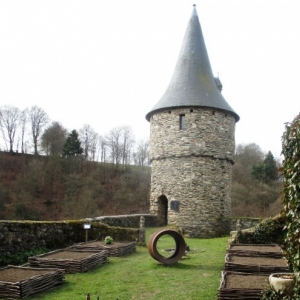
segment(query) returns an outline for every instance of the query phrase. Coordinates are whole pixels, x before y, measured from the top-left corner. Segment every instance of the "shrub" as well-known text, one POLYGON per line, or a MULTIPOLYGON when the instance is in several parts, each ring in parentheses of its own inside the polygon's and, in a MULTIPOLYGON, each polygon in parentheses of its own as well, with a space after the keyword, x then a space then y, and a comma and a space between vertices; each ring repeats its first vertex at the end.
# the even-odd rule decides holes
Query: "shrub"
POLYGON ((282 169, 282 173, 284 180, 284 185, 283 192, 284 202, 283 213, 286 220, 285 230, 286 230, 285 240, 286 252, 286 256, 288 260, 291 271, 296 272, 300 272, 300 255, 299 251, 300 247, 300 113, 293 121, 292 123, 286 123, 285 127, 285 131, 282 137, 282 154, 284 155, 284 159, 282 169))
POLYGON ((254 232, 253 234, 254 242, 258 244, 267 244, 272 243, 283 244, 284 240, 284 233, 283 229, 285 224, 283 215, 279 215, 274 218, 267 219, 255 226, 254 232))
POLYGON ((17 252, 13 254, 8 257, 6 256, 0 257, 0 266, 3 266, 11 264, 16 265, 18 265, 27 262, 29 257, 44 253, 51 251, 45 248, 36 248, 38 249, 34 249, 26 251, 21 252, 17 252))

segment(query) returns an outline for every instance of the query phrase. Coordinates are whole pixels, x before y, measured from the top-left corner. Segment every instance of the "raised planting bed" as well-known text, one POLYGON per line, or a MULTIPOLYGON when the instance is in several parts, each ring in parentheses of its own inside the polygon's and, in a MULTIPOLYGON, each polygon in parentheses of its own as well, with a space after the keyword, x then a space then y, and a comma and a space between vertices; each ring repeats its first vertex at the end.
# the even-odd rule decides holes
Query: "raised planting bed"
POLYGON ((96 251, 107 250, 109 254, 109 256, 117 257, 127 255, 136 252, 136 242, 115 242, 115 241, 111 244, 106 244, 102 241, 98 241, 94 240, 89 242, 76 244, 70 247, 70 249, 91 250, 96 251))
POLYGON ((230 244, 230 245, 227 250, 228 253, 235 254, 239 254, 245 256, 264 256, 278 258, 282 258, 283 256, 283 252, 280 246, 276 244, 230 244))
POLYGON ((248 273, 254 273, 267 274, 269 275, 273 273, 279 273, 277 272, 284 273, 289 272, 289 268, 286 259, 282 257, 278 258, 263 256, 246 256, 239 254, 234 254, 228 253, 225 257, 225 263, 224 270, 227 271, 243 272, 248 273))
POLYGON ((61 249, 27 258, 31 267, 42 268, 60 268, 64 269, 66 273, 73 273, 86 272, 92 269, 103 265, 108 262, 108 251, 104 250, 103 251, 75 250, 61 249))
POLYGON ((25 298, 36 293, 43 292, 61 284, 65 282, 65 271, 62 269, 45 268, 45 269, 34 268, 13 266, 9 265, 7 267, 0 269, 0 299, 18 299, 25 298))
POLYGON ((231 272, 222 272, 222 277, 218 291, 218 299, 222 300, 229 299, 238 299, 243 300, 245 299, 258 300, 261 298, 261 294, 263 290, 268 289, 268 279, 269 275, 263 275, 247 273, 237 272, 231 272))

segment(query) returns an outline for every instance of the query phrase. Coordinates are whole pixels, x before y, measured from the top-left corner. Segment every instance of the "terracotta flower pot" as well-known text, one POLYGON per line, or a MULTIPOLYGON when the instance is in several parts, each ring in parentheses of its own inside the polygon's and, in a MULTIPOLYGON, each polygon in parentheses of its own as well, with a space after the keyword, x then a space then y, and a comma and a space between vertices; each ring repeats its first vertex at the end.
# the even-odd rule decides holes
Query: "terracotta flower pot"
POLYGON ((277 291, 281 290, 285 295, 289 295, 289 296, 293 294, 294 282, 294 274, 292 273, 274 273, 269 276, 269 280, 270 286, 274 288, 277 291))

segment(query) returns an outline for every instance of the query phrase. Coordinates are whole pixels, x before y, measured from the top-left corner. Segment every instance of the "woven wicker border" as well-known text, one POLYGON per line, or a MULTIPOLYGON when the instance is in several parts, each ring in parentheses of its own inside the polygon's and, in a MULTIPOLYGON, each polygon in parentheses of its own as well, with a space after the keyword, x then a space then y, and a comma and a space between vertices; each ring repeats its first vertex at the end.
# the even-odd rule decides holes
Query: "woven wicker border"
POLYGON ((61 249, 57 250, 31 257, 28 258, 28 261, 31 267, 42 268, 60 268, 64 269, 66 273, 73 273, 86 272, 92 269, 103 265, 108 262, 108 251, 102 251, 80 250, 61 249), (86 252, 87 256, 81 259, 76 259, 68 258, 68 252, 86 252), (54 258, 50 256, 58 252, 66 252, 66 258, 54 258))
MULTIPOLYGON (((276 259, 281 260, 285 263, 285 266, 267 265, 268 264, 262 265, 235 263, 231 262, 230 259, 234 256, 244 257, 248 257, 250 256, 245 256, 241 254, 237 254, 227 253, 225 257, 225 261, 224 270, 227 271, 233 271, 238 272, 251 273, 264 274, 269 275, 273 273, 284 273, 289 272, 289 269, 287 261, 284 257, 280 258, 276 258, 276 259)), ((268 258, 265 256, 251 256, 253 257, 268 258)))
POLYGON ((281 248, 278 244, 233 244, 235 243, 231 244, 230 245, 227 250, 228 253, 236 254, 240 254, 246 256, 265 256, 277 258, 283 257, 283 252, 281 248), (264 247, 270 248, 270 251, 262 250, 259 249, 266 248, 264 247), (249 247, 249 250, 245 249, 242 249, 242 248, 246 247, 249 247), (250 248, 257 248, 257 250, 250 250, 250 248), (241 248, 241 249, 239 249, 237 248, 241 248))
MULTIPOLYGON (((42 271, 49 271, 45 274, 38 274, 29 278, 25 278, 16 283, 3 281, 0 281, 0 299, 16 299, 25 298, 31 295, 51 289, 65 282, 65 271, 62 269, 57 269, 47 268, 42 271)), ((36 270, 41 271, 41 269, 37 268, 21 267, 8 265, 7 267, 0 269, 0 278, 1 276, 1 270, 11 269, 15 269, 30 270, 36 270)))
POLYGON ((242 277, 247 276, 249 279, 254 276, 263 276, 267 282, 269 275, 260 275, 248 273, 238 272, 232 272, 226 271, 228 272, 222 272, 222 277, 220 282, 220 286, 218 290, 218 299, 221 300, 233 299, 237 299, 244 300, 242 299, 260 300, 261 294, 264 289, 265 288, 257 289, 233 288, 226 288, 226 283, 228 276, 232 275, 239 276, 239 275, 244 276, 242 277))
POLYGON ((106 245, 105 243, 101 241, 93 240, 94 241, 85 242, 76 244, 70 247, 70 249, 91 250, 96 251, 103 250, 107 250, 109 255, 110 256, 114 257, 118 257, 130 254, 136 252, 136 242, 114 242, 110 245, 106 245), (93 244, 97 242, 97 245, 93 244))

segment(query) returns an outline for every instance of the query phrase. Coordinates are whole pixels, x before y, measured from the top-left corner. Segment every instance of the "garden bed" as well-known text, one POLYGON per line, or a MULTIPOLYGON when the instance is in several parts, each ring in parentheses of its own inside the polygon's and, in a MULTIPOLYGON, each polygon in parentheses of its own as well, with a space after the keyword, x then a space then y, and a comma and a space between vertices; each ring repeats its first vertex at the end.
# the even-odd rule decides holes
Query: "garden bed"
POLYGON ((254 299, 260 300, 262 291, 268 288, 268 279, 269 275, 263 275, 239 272, 232 272, 228 271, 226 272, 222 272, 222 276, 219 289, 218 290, 218 300, 233 299, 238 299, 242 300, 247 299, 256 300, 254 299))
POLYGON ((108 262, 108 251, 104 250, 100 251, 82 250, 71 250, 61 249, 27 258, 31 267, 42 268, 60 268, 64 269, 66 273, 73 273, 86 272, 92 269, 103 265, 108 262))
POLYGON ((233 254, 239 254, 245 256, 263 256, 277 258, 282 258, 283 256, 283 252, 280 246, 276 244, 232 244, 228 247, 227 252, 233 254))
POLYGON ((259 273, 263 274, 280 273, 284 273, 289 272, 289 268, 286 259, 282 257, 278 258, 263 256, 246 256, 239 254, 234 254, 228 253, 225 257, 225 265, 224 270, 227 271, 243 272, 248 273, 259 273))
POLYGON ((18 299, 25 298, 31 295, 48 290, 58 285, 62 284, 65 280, 65 271, 62 269, 57 269, 49 268, 45 269, 11 266, 7 266, 7 267, 0 269, 0 299, 18 299))
POLYGON ((99 251, 103 250, 107 250, 109 254, 109 256, 117 257, 127 255, 131 253, 136 252, 136 242, 117 242, 115 241, 111 244, 106 244, 102 241, 89 241, 91 242, 87 242, 79 243, 74 245, 69 249, 88 250, 99 251))

